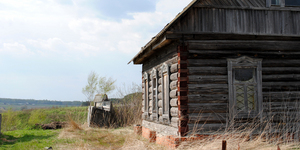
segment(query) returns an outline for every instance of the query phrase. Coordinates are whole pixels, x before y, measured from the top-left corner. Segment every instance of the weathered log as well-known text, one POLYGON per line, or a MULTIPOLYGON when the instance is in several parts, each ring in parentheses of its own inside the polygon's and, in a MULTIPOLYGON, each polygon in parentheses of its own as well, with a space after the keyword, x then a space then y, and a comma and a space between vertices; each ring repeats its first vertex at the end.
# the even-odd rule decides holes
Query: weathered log
POLYGON ((170 79, 173 81, 177 81, 178 79, 178 73, 177 72, 172 74, 171 73, 170 79))
POLYGON ((149 93, 152 93, 152 87, 149 87, 149 93))
POLYGON ((161 108, 159 108, 159 114, 161 117, 163 113, 163 109, 161 108))
POLYGON ((150 100, 149 103, 149 107, 152 107, 153 105, 153 100, 150 100))
POLYGON ((171 73, 179 72, 178 71, 178 64, 174 64, 172 65, 171 66, 171 70, 170 68, 171 73))
POLYGON ((176 90, 178 87, 178 81, 172 81, 170 84, 170 89, 172 90, 176 90))
POLYGON ((171 110, 171 116, 174 117, 178 117, 178 108, 176 107, 172 107, 171 110))
POLYGON ((149 93, 149 100, 152 100, 152 94, 153 96, 152 92, 150 95, 149 93))
POLYGON ((172 117, 171 120, 171 126, 176 127, 176 129, 179 125, 179 118, 176 117, 172 117))
POLYGON ((162 108, 162 107, 163 103, 162 105, 163 101, 161 100, 159 100, 158 103, 158 107, 162 108))
POLYGON ((178 105, 178 99, 176 97, 175 99, 171 99, 170 104, 172 107, 177 107, 178 105))
POLYGON ((161 92, 162 92, 162 85, 159 85, 158 87, 158 91, 161 92))
POLYGON ((161 100, 162 100, 162 93, 159 93, 158 95, 158 99, 161 100))
POLYGON ((189 113, 226 113, 228 109, 227 105, 229 104, 225 103, 200 103, 202 104, 198 103, 190 103, 188 104, 189 108, 189 113))
POLYGON ((178 94, 177 89, 176 90, 172 90, 170 93, 170 97, 173 98, 177 98, 178 94))

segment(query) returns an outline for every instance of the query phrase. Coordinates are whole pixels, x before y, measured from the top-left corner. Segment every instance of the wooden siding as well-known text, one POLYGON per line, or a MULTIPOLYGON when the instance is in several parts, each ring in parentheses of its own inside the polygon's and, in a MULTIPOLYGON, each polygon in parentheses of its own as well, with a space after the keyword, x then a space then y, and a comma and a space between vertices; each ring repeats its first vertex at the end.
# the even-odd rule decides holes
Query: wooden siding
POLYGON ((168 30, 177 33, 183 32, 188 33, 210 33, 223 33, 261 35, 300 35, 300 11, 286 10, 284 11, 263 9, 265 10, 245 9, 234 8, 230 9, 220 8, 216 8, 194 7, 183 17, 177 22, 168 30))
MULTIPOLYGON (((287 121, 287 113, 296 112, 295 114, 299 113, 300 88, 300 72, 299 68, 300 64, 300 48, 286 51, 272 50, 263 50, 265 46, 257 44, 258 49, 234 49, 235 45, 228 41, 228 43, 225 41, 217 47, 212 47, 214 41, 210 41, 211 45, 201 41, 189 41, 188 66, 189 75, 188 76, 189 122, 190 131, 195 130, 202 132, 216 131, 220 128, 225 128, 228 117, 228 86, 227 63, 227 58, 237 58, 242 56, 246 56, 254 58, 262 58, 262 81, 264 118, 270 119, 270 117, 274 117, 272 121, 275 122, 283 122, 287 121), (232 44, 233 49, 229 50, 227 48, 232 44)), ((289 45, 284 45, 278 47, 278 49, 288 49, 289 45)), ((253 44, 253 41, 244 41, 244 44, 253 44)), ((273 44, 280 43, 280 41, 273 41, 273 44)), ((215 41, 215 45, 219 42, 215 41)))

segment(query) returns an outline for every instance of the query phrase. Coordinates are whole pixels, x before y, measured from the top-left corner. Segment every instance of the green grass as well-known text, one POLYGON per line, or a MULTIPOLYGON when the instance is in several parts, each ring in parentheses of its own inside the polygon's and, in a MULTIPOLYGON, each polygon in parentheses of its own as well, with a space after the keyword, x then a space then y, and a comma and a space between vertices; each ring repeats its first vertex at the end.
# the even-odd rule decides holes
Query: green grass
POLYGON ((2 113, 2 132, 9 131, 27 129, 33 129, 35 124, 47 124, 53 122, 64 122, 68 121, 70 116, 76 123, 82 124, 86 122, 87 116, 87 107, 56 107, 52 108, 37 109, 18 111, 13 111, 12 109, 5 111, 7 112, 2 113))
POLYGON ((64 142, 63 140, 59 140, 57 137, 59 133, 59 130, 53 131, 55 130, 16 130, 14 131, 8 131, 3 133, 0 137, 0 149, 11 150, 26 150, 43 149, 46 147, 53 147, 58 144, 64 142))

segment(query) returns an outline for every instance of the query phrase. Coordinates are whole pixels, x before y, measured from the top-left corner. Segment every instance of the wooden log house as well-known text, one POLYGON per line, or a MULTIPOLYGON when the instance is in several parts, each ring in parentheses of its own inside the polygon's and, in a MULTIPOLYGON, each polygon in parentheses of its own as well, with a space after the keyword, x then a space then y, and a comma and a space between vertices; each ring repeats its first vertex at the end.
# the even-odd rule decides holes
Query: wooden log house
POLYGON ((285 123, 286 126, 291 120, 294 128, 299 126, 300 120, 293 118, 291 114, 300 114, 299 102, 300 96, 300 0, 194 0, 153 38, 140 51, 132 60, 134 64, 142 64, 143 100, 143 127, 162 135, 171 135, 184 136, 192 132, 203 134, 208 134, 212 132, 221 131, 233 123, 239 124, 255 121, 262 122, 271 119, 271 124, 285 123))

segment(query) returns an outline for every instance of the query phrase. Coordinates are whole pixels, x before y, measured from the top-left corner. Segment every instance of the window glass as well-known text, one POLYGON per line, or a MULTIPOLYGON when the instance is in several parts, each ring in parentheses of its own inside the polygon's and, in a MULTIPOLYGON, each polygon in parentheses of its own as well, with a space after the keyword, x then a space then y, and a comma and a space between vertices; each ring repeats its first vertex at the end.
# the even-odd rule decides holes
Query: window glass
POLYGON ((280 5, 280 0, 271 0, 271 4, 274 5, 280 5))
POLYGON ((288 6, 300 6, 300 0, 285 0, 285 5, 288 6))
POLYGON ((235 72, 235 80, 240 81, 251 81, 249 80, 253 79, 253 69, 251 68, 247 69, 236 69, 235 72))

